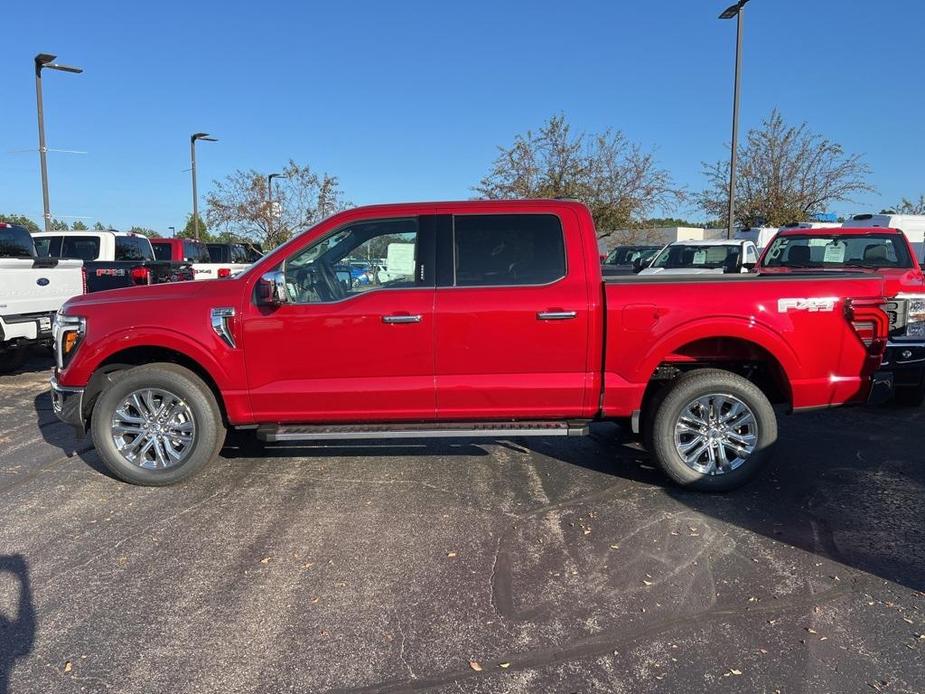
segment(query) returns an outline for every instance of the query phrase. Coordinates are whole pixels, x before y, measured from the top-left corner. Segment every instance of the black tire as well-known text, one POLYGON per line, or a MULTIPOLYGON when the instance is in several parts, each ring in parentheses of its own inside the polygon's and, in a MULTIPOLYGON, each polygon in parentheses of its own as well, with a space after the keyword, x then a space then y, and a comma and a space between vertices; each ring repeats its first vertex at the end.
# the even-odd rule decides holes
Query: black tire
POLYGON ((210 388, 191 370, 169 363, 153 363, 125 370, 97 399, 93 409, 90 429, 93 441, 100 458, 113 475, 126 482, 147 486, 163 486, 176 483, 189 477, 218 455, 224 442, 226 432, 216 398, 210 388), (147 469, 131 463, 120 454, 112 437, 111 426, 115 410, 123 400, 134 391, 146 388, 156 388, 166 390, 182 399, 189 408, 195 422, 195 432, 189 455, 181 462, 172 467, 157 469, 147 469))
POLYGON ((746 483, 756 474, 770 457, 777 438, 777 417, 770 402, 761 390, 747 379, 727 371, 712 369, 699 369, 678 378, 669 388, 657 404, 651 418, 650 449, 655 461, 668 477, 681 486, 702 491, 718 492, 732 490, 746 483), (722 474, 705 474, 690 467, 682 458, 675 444, 675 425, 687 405, 697 399, 712 394, 731 395, 739 400, 751 410, 757 426, 757 443, 753 452, 736 468, 722 474))
POLYGON ((27 355, 27 349, 22 347, 18 348, 12 348, 0 347, 0 374, 10 373, 18 369, 23 363, 27 355))

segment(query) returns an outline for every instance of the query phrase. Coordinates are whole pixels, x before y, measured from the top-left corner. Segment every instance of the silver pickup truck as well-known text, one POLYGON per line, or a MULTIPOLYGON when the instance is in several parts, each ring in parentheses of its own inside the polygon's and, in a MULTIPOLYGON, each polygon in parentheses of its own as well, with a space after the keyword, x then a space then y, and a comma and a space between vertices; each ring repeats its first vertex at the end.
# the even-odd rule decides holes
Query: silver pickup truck
POLYGON ((50 344, 52 336, 52 321, 56 312, 69 298, 84 293, 85 284, 81 260, 37 259, 32 237, 25 228, 0 222, 0 374, 18 368, 25 356, 27 347, 33 344, 50 344))

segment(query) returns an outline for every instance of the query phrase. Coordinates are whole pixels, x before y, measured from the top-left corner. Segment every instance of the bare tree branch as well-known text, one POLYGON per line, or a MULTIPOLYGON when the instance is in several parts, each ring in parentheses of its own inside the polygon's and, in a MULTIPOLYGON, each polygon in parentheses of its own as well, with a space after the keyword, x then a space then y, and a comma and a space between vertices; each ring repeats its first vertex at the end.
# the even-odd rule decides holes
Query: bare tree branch
POLYGON ((606 236, 616 229, 637 225, 656 208, 669 209, 684 199, 684 191, 675 186, 669 172, 658 168, 653 155, 628 141, 621 131, 608 130, 597 134, 573 133, 564 116, 560 114, 552 117, 536 132, 530 130, 517 136, 510 147, 499 146, 499 154, 488 173, 473 190, 481 197, 492 199, 519 198, 574 198, 582 201, 591 209, 600 237, 606 236))
MULTIPOLYGON (((776 108, 763 123, 761 128, 750 130, 738 152, 739 171, 736 182, 735 221, 745 227, 760 223, 775 226, 801 221, 822 212, 833 202, 850 201, 854 194, 875 191, 866 181, 872 171, 859 154, 845 154, 842 146, 810 131, 805 123, 795 126, 787 125, 776 108)), ((725 218, 728 212, 729 170, 728 160, 704 165, 704 171, 710 186, 699 195, 699 206, 712 217, 725 218)))

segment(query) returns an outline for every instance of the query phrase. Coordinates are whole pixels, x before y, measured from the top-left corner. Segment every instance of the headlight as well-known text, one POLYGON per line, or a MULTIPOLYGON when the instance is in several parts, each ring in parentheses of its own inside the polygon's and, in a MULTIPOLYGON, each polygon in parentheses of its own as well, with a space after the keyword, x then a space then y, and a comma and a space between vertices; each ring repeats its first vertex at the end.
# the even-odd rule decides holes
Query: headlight
POLYGON ((55 316, 53 324, 53 335, 56 361, 58 368, 63 368, 70 361, 80 344, 86 332, 86 321, 85 317, 64 315, 59 311, 55 316))

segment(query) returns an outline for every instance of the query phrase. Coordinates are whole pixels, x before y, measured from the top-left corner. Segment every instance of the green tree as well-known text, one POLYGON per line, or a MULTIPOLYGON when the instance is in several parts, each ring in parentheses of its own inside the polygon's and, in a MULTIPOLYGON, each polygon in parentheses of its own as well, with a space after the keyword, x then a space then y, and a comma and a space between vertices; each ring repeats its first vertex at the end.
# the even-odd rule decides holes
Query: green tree
POLYGON ((98 221, 93 224, 92 229, 95 231, 102 231, 107 229, 107 227, 102 224, 102 223, 98 221))
POLYGON ((69 229, 69 225, 64 221, 56 219, 53 219, 51 223, 51 229, 55 231, 65 231, 69 229))
POLYGON ((8 223, 25 227, 30 233, 35 233, 41 230, 38 224, 31 219, 23 215, 5 214, 0 214, 0 222, 8 223))
POLYGON ((77 231, 81 231, 88 230, 88 227, 82 221, 78 220, 78 221, 73 222, 71 226, 71 230, 77 231))
POLYGON ((499 153, 489 172, 473 190, 481 197, 492 199, 521 198, 573 198, 584 202, 590 209, 601 237, 608 236, 613 230, 636 226, 655 209, 672 207, 684 199, 684 192, 674 184, 669 172, 658 167, 654 155, 628 139, 622 131, 608 129, 599 133, 574 132, 563 114, 552 116, 537 132, 531 131, 516 136, 511 146, 498 146, 499 153))
MULTIPOLYGON (((175 236, 179 238, 195 238, 195 233, 192 212, 187 217, 187 221, 185 226, 181 231, 177 232, 175 236)), ((199 239, 204 242, 209 242, 213 240, 212 236, 209 234, 207 225, 203 220, 201 216, 199 216, 199 239)))
MULTIPOLYGON (((847 154, 842 146, 810 131, 806 123, 795 126, 787 124, 775 108, 760 127, 750 130, 738 151, 739 170, 736 182, 735 221, 742 226, 754 226, 760 221, 767 226, 777 226, 805 220, 828 209, 835 202, 849 201, 854 194, 875 191, 867 181, 871 170, 858 154, 847 154)), ((704 164, 704 172, 708 180, 708 188, 699 195, 699 206, 712 217, 725 219, 728 213, 729 161, 725 160, 712 164, 704 164)))

